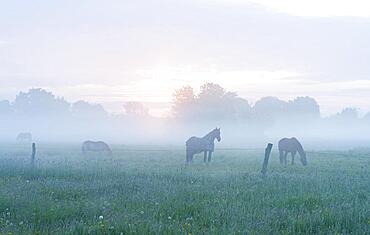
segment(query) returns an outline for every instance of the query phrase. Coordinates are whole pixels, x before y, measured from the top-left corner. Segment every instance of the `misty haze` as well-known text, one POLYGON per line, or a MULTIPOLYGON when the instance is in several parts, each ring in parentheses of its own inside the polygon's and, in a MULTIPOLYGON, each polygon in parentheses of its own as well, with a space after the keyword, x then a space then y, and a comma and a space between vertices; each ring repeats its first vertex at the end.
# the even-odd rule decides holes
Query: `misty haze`
POLYGON ((370 230, 370 68, 367 63, 370 59, 370 4, 360 0, 344 1, 197 0, 183 1, 164 0, 110 1, 34 1, 14 0, 0 4, 0 234, 369 234, 370 230))

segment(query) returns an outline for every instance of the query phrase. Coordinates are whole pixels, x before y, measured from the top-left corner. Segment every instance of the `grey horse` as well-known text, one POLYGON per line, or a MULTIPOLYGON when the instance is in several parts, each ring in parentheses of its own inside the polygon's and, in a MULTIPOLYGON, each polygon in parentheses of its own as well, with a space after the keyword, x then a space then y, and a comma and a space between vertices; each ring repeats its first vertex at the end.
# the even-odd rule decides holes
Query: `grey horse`
POLYGON ((31 143, 32 141, 32 134, 28 132, 21 132, 23 133, 19 133, 17 136, 17 138, 16 138, 18 142, 20 142, 31 143))
POLYGON ((193 136, 186 141, 186 162, 187 164, 191 162, 192 162, 194 154, 198 154, 199 153, 204 152, 204 161, 206 164, 207 160, 207 152, 208 154, 208 162, 212 161, 211 160, 212 153, 214 152, 214 140, 217 139, 219 143, 221 140, 220 132, 220 128, 215 128, 209 133, 203 137, 202 138, 193 136))
POLYGON ((291 153, 292 157, 292 166, 294 163, 294 158, 297 152, 298 152, 300 156, 300 160, 303 165, 306 166, 307 164, 306 154, 300 142, 294 137, 290 138, 285 138, 281 139, 278 143, 279 155, 281 165, 282 164, 287 164, 287 157, 288 153, 291 153))
POLYGON ((82 147, 82 153, 85 154, 88 152, 104 152, 110 154, 112 154, 112 152, 109 146, 105 142, 101 141, 92 141, 88 140, 88 141, 83 142, 82 147))

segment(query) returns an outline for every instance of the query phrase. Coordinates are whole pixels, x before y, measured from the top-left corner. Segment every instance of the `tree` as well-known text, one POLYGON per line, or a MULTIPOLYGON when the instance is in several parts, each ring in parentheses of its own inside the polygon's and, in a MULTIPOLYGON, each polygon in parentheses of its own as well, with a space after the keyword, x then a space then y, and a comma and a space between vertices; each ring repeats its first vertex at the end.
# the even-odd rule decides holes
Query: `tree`
POLYGON ((200 92, 198 95, 197 99, 201 102, 208 102, 206 103, 212 102, 216 102, 223 98, 226 93, 226 90, 219 85, 218 84, 210 83, 205 83, 205 84, 201 86, 200 92))
POLYGON ((193 88, 189 86, 185 86, 181 88, 176 90, 175 91, 173 95, 173 101, 175 105, 180 105, 185 104, 192 103, 195 101, 195 97, 193 88))
POLYGON ((230 93, 226 99, 226 90, 217 84, 211 83, 206 83, 200 87, 200 91, 198 95, 196 101, 198 106, 198 110, 197 108, 199 118, 205 120, 224 120, 232 116, 232 105, 227 103, 236 96, 232 96, 236 93, 230 93))
POLYGON ((218 84, 211 83, 207 83, 201 86, 199 94, 195 96, 193 89, 189 85, 175 91, 174 96, 174 104, 172 110, 173 113, 176 118, 185 119, 210 121, 231 120, 235 120, 244 119, 251 116, 251 107, 247 101, 237 96, 236 92, 228 92, 218 84))
POLYGON ((304 118, 306 119, 319 118, 320 116, 320 108, 315 99, 314 99, 310 97, 298 97, 291 101, 288 102, 288 106, 289 114, 294 117, 304 118))
POLYGON ((358 112, 356 108, 352 108, 348 107, 346 108, 344 108, 341 112, 336 114, 334 117, 335 118, 339 120, 348 121, 353 121, 358 119, 358 112))
POLYGON ((234 97, 236 98, 232 99, 232 107, 235 119, 239 120, 243 120, 250 119, 252 115, 252 108, 247 100, 244 99, 239 97, 234 97))
POLYGON ((275 97, 263 97, 255 103, 254 108, 253 106, 253 111, 256 116, 257 119, 268 121, 275 121, 285 116, 287 111, 287 106, 288 106, 287 102, 281 100, 275 97))
POLYGON ((85 101, 81 101, 78 101, 72 104, 71 109, 72 114, 76 116, 86 118, 84 117, 103 118, 108 116, 108 115, 106 111, 104 109, 102 105, 98 104, 91 104, 85 101))
POLYGON ((44 114, 53 115, 64 115, 69 113, 70 104, 62 98, 55 97, 52 93, 40 88, 35 89, 31 89, 27 92, 21 92, 17 95, 15 100, 13 104, 14 109, 18 114, 29 115, 46 115, 44 114))
POLYGON ((130 101, 132 102, 127 102, 124 104, 124 108, 128 116, 139 117, 145 117, 149 116, 149 111, 142 103, 134 101, 130 101))
POLYGON ((173 95, 173 104, 172 111, 174 115, 178 118, 182 118, 182 119, 191 117, 194 113, 196 107, 195 96, 193 88, 189 86, 185 86, 181 88, 176 90, 175 91, 173 95))

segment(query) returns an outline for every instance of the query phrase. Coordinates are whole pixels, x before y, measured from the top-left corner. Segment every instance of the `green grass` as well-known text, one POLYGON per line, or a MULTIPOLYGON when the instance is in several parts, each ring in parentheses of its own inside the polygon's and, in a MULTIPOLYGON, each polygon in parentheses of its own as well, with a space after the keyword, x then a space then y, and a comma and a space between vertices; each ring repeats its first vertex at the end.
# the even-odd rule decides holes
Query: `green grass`
POLYGON ((335 152, 312 152, 308 154, 308 167, 298 165, 283 167, 279 165, 276 150, 272 154, 267 176, 263 178, 260 173, 263 157, 263 150, 216 150, 211 165, 203 165, 201 155, 196 158, 194 164, 188 167, 184 165, 184 150, 175 148, 171 149, 147 147, 140 148, 119 146, 112 146, 114 154, 110 156, 95 154, 91 156, 81 156, 79 146, 67 145, 59 146, 39 145, 36 164, 32 167, 30 163, 30 146, 0 145, 0 233, 25 234, 199 234, 370 234, 370 152, 363 151, 335 152))

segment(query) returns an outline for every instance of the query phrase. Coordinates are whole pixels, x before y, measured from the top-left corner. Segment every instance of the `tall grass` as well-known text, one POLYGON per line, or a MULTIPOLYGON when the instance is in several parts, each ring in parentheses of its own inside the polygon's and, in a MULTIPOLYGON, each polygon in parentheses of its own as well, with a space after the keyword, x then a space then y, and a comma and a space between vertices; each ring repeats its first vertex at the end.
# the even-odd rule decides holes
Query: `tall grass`
POLYGON ((193 165, 185 167, 184 163, 185 157, 182 149, 148 148, 140 148, 113 146, 114 155, 110 156, 95 154, 88 156, 81 156, 79 146, 67 145, 59 146, 39 145, 34 168, 30 163, 30 149, 26 146, 2 145, 0 149, 0 232, 18 234, 177 234, 370 234, 370 153, 362 152, 357 155, 356 151, 346 152, 312 152, 308 154, 308 167, 298 165, 283 167, 279 165, 276 151, 272 153, 267 177, 261 177, 260 172, 263 156, 263 149, 250 151, 244 150, 216 150, 211 165, 202 165, 202 156, 197 157, 193 165))

